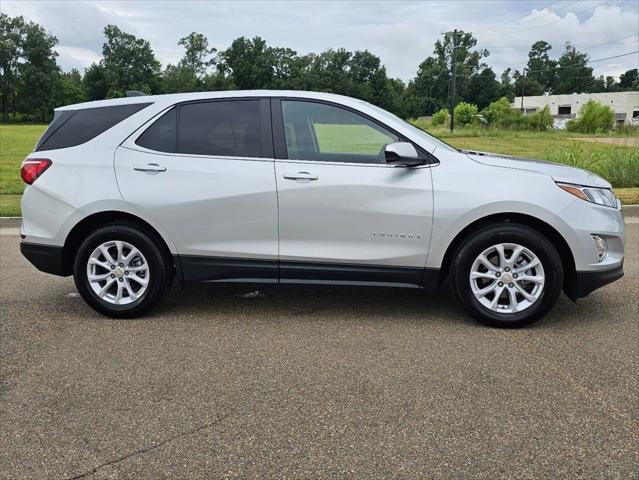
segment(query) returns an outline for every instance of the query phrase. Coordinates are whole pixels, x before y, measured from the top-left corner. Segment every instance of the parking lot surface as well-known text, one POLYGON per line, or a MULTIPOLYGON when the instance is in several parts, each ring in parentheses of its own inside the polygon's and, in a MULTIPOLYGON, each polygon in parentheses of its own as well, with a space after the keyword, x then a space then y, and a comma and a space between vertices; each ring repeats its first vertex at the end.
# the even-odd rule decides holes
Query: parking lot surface
POLYGON ((512 331, 485 328, 469 319, 445 290, 429 297, 421 291, 346 287, 258 287, 202 285, 175 287, 166 302, 150 316, 137 320, 111 320, 94 313, 77 295, 73 281, 40 273, 19 255, 17 230, 3 227, 0 239, 0 374, 0 477, 9 479, 204 478, 553 478, 637 478, 639 459, 639 311, 639 245, 637 217, 629 217, 626 277, 574 304, 563 296, 548 317, 530 328, 512 331))

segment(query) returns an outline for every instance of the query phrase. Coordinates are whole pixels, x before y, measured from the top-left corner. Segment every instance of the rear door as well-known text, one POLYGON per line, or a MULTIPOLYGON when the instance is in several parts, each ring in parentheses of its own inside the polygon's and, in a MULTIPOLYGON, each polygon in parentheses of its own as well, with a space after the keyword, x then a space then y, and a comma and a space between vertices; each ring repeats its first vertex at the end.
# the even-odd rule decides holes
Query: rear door
POLYGON ((275 186, 269 100, 251 98, 193 102, 177 105, 160 115, 128 140, 117 151, 115 161, 117 180, 124 199, 143 211, 162 225, 178 249, 185 280, 236 280, 277 281, 278 230, 277 219, 277 195, 275 186))
POLYGON ((275 163, 279 202, 280 268, 280 282, 290 281, 400 284, 405 285, 419 285, 422 277, 429 245, 433 210, 431 172, 429 165, 411 168, 390 166, 385 163, 383 151, 386 144, 406 140, 374 119, 342 106, 309 100, 291 99, 274 99, 272 103, 276 159, 275 163))

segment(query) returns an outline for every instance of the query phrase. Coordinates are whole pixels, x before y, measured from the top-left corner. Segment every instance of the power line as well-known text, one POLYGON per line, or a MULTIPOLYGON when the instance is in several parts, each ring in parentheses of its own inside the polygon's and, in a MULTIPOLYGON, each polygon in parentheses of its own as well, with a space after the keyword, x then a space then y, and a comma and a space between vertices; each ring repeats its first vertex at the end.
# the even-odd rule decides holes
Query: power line
POLYGON ((634 34, 608 41, 607 42, 595 45, 591 45, 582 47, 579 48, 585 48, 583 49, 590 48, 597 48, 603 46, 623 40, 634 37, 639 35, 639 33, 634 33, 634 34))
MULTIPOLYGON (((634 37, 639 35, 639 33, 635 33, 630 35, 618 38, 599 44, 583 46, 579 46, 580 49, 587 49, 598 48, 604 46, 623 40, 634 37)), ((499 45, 495 46, 483 46, 482 48, 489 50, 503 50, 524 49, 529 48, 533 45, 512 46, 508 46, 499 45)), ((578 46, 578 44, 574 44, 570 43, 574 46, 578 46)))
MULTIPOLYGON (((514 19, 492 26, 485 29, 483 30, 492 30, 500 28, 516 22, 529 16, 530 16, 531 12, 528 12, 523 15, 514 19)), ((558 0, 547 5, 540 10, 550 9, 549 8, 558 3, 561 3, 562 0, 558 0)), ((575 3, 577 2, 572 2, 575 3)))
MULTIPOLYGON (((573 65, 568 65, 564 66, 560 65, 556 65, 556 66, 543 69, 530 70, 528 73, 534 72, 535 73, 540 72, 557 69, 570 68, 576 68, 583 67, 585 64, 575 64, 573 65)), ((639 53, 639 50, 630 52, 623 54, 612 56, 594 60, 590 60, 584 63, 588 64, 595 63, 603 61, 627 56, 639 53)))
MULTIPOLYGON (((540 26, 539 21, 547 17, 551 14, 555 14, 559 15, 559 11, 566 9, 574 5, 579 3, 579 0, 568 3, 568 4, 559 7, 554 10, 551 10, 537 17, 532 19, 528 22, 521 22, 517 25, 511 25, 517 28, 517 30, 522 26, 531 27, 530 30, 540 26)), ((506 33, 511 33, 507 31, 506 33)))
MULTIPOLYGON (((554 21, 544 24, 525 29, 520 29, 509 32, 500 33, 500 35, 505 35, 518 34, 529 31, 534 30, 555 24, 565 20, 565 16, 554 21)), ((577 12, 567 12, 572 13, 576 16, 596 9, 607 4, 611 3, 612 0, 609 0, 590 8, 577 12)))

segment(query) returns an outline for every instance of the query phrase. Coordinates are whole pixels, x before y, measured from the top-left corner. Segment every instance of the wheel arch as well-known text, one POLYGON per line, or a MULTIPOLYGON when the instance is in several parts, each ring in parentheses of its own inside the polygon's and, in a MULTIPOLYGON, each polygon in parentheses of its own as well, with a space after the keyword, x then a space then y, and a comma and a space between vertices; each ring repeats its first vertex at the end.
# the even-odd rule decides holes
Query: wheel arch
POLYGON ((514 212, 505 212, 490 215, 477 219, 465 227, 457 234, 449 245, 445 253, 442 261, 440 278, 442 283, 448 278, 450 266, 455 253, 464 240, 469 235, 487 226, 503 223, 517 223, 533 228, 550 240, 557 250, 562 260, 562 264, 564 271, 564 282, 563 289, 570 297, 575 282, 576 270, 574 258, 573 254, 566 240, 553 226, 542 220, 530 215, 514 212))
MULTIPOLYGON (((100 227, 111 224, 121 223, 139 228, 156 241, 161 250, 169 261, 174 262, 174 258, 167 242, 157 229, 148 222, 137 216, 126 212, 115 210, 108 210, 94 213, 85 217, 74 225, 67 235, 63 248, 62 260, 64 275, 71 275, 73 271, 73 264, 76 253, 82 241, 91 232, 100 227)), ((179 266, 175 265, 176 273, 180 274, 179 266)))

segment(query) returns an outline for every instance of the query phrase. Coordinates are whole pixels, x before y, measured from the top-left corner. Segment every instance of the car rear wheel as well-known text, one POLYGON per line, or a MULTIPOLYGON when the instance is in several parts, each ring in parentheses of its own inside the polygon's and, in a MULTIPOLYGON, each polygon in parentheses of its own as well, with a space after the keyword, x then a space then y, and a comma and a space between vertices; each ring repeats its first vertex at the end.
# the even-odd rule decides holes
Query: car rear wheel
POLYGON ((563 270, 561 260, 557 251, 550 241, 538 231, 524 225, 508 223, 492 225, 477 232, 457 249, 451 268, 451 284, 456 298, 469 313, 483 324, 499 327, 520 327, 531 323, 540 318, 552 308, 561 292, 563 281, 563 270))
POLYGON ((114 224, 101 227, 90 234, 78 249, 74 265, 74 277, 77 289, 85 301, 97 311, 108 316, 118 318, 130 318, 142 315, 162 300, 170 288, 173 277, 172 263, 150 236, 140 229, 127 225, 114 224))

